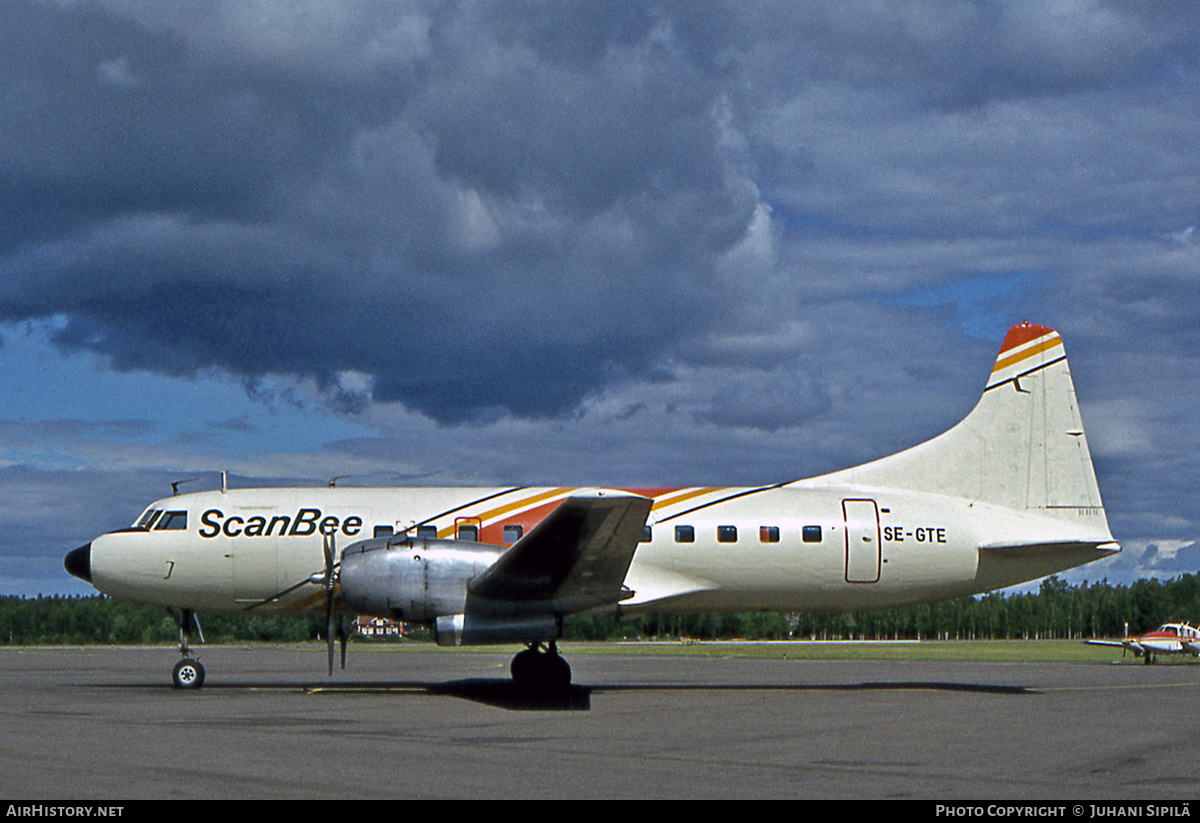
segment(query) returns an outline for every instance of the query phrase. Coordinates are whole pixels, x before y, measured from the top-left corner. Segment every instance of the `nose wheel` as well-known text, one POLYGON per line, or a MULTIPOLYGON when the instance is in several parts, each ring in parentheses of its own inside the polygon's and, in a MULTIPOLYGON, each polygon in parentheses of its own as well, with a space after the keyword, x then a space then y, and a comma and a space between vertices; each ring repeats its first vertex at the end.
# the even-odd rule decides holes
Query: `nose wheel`
POLYGON ((172 672, 173 683, 176 688, 185 689, 199 689, 203 684, 205 677, 205 670, 202 664, 197 660, 189 658, 185 658, 176 663, 172 672))
POLYGON ((517 654, 510 665, 510 672, 515 684, 521 687, 536 690, 565 690, 571 684, 571 669, 565 660, 558 654, 556 643, 552 642, 544 650, 540 644, 530 644, 529 648, 517 654))
POLYGON ((191 656, 189 644, 191 627, 195 627, 203 644, 203 636, 197 619, 192 609, 182 609, 179 615, 178 620, 180 631, 180 652, 182 659, 174 665, 172 672, 172 681, 175 688, 186 689, 198 689, 203 685, 205 677, 205 670, 202 664, 191 656))

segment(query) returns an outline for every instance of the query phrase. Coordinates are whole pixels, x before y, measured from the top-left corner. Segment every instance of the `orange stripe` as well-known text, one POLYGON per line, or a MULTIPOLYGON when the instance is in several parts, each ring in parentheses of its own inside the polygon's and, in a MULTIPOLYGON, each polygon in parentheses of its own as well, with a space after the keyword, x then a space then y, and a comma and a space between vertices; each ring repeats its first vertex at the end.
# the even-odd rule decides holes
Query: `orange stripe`
POLYGON ((1045 326, 1024 322, 1010 328, 1001 346, 1000 354, 1024 345, 1047 335, 1055 334, 1054 330, 1045 326))
POLYGON ((1010 356, 999 358, 996 362, 992 374, 1037 355, 1061 344, 1061 338, 1056 335, 1032 347, 1010 356))
POLYGON ((721 487, 706 487, 690 492, 655 502, 650 509, 653 511, 671 505, 682 502, 706 494, 722 490, 721 487))
MULTIPOLYGON (((487 522, 498 518, 516 509, 526 506, 531 506, 558 495, 565 495, 574 490, 570 487, 560 487, 540 494, 525 498, 514 502, 473 516, 480 521, 481 527, 487 522)), ((454 525, 438 530, 438 536, 443 538, 453 536, 454 525)))

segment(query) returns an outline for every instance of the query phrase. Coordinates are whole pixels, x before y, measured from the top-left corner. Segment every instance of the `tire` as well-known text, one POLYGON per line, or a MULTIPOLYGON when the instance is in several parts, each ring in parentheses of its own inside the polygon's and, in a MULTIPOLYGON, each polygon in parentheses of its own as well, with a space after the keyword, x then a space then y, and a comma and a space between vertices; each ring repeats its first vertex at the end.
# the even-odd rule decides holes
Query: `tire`
POLYGON ((174 667, 172 673, 173 684, 175 688, 184 689, 199 689, 203 684, 205 677, 205 669, 199 661, 191 659, 182 659, 174 667))
POLYGON ((569 664, 559 655, 555 654, 547 661, 547 675, 546 680, 548 687, 557 690, 565 690, 569 688, 571 683, 571 670, 569 664))
POLYGON ((537 680, 538 674, 540 653, 532 650, 527 650, 517 654, 513 659, 510 666, 510 673, 513 681, 519 685, 525 686, 537 680))
POLYGON ((546 653, 528 650, 517 654, 511 663, 510 670, 514 683, 521 687, 539 691, 560 691, 569 688, 571 680, 571 670, 565 660, 555 653, 546 653))

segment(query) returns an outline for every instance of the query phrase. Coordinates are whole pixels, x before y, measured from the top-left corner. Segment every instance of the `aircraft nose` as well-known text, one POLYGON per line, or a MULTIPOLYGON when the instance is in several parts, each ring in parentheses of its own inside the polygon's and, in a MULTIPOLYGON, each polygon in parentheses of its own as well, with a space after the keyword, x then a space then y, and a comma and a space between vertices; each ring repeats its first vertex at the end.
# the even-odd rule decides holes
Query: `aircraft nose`
POLYGON ((70 551, 65 557, 64 564, 65 570, 72 575, 87 582, 92 582, 90 563, 91 543, 70 551))

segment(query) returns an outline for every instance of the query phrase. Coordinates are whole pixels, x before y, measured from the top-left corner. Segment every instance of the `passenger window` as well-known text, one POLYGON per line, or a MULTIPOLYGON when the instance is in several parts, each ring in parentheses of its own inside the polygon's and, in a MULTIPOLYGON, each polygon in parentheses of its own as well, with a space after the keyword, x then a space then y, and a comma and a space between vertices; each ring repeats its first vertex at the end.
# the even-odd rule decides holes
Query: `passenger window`
POLYGON ((503 528, 503 542, 507 544, 512 544, 520 540, 523 535, 523 526, 517 524, 512 525, 505 525, 503 528))
POLYGON ((652 527, 648 525, 643 527, 641 538, 639 542, 648 543, 652 541, 652 527))
POLYGON ((187 511, 166 511, 158 521, 156 528, 158 530, 186 530, 187 526, 187 511))
POLYGON ((420 539, 433 539, 437 538, 437 527, 432 525, 423 525, 416 528, 416 536, 420 539))
POLYGON ((818 525, 807 525, 802 528, 802 541, 806 543, 820 543, 822 540, 822 527, 818 525))
POLYGON ((457 529, 457 539, 468 541, 478 542, 479 532, 479 527, 476 525, 459 525, 457 529))
POLYGON ((759 540, 763 543, 777 543, 780 539, 780 531, 778 526, 760 526, 759 533, 759 540))
POLYGON ((393 536, 393 527, 389 525, 376 525, 373 530, 373 538, 381 538, 393 536))
POLYGON ((675 543, 691 543, 695 541, 694 531, 694 527, 686 525, 679 525, 675 527, 675 543))
POLYGON ((721 543, 733 543, 737 542, 737 527, 731 525, 717 526, 717 540, 721 543))

